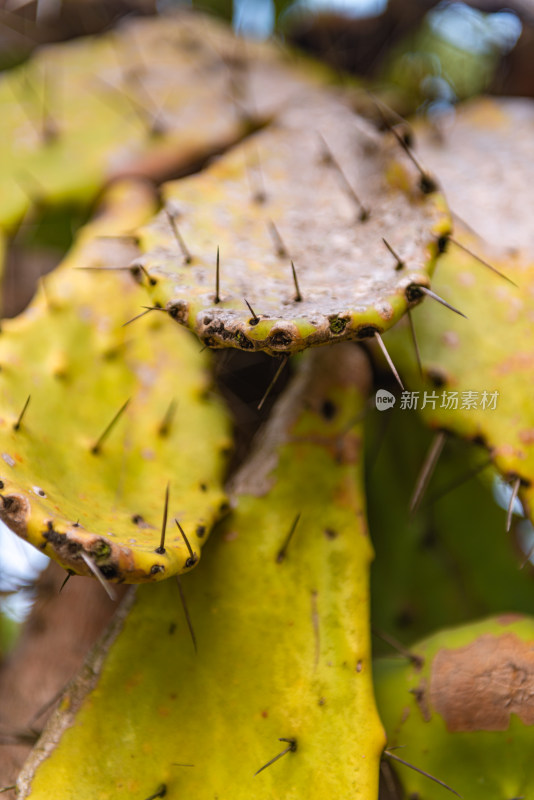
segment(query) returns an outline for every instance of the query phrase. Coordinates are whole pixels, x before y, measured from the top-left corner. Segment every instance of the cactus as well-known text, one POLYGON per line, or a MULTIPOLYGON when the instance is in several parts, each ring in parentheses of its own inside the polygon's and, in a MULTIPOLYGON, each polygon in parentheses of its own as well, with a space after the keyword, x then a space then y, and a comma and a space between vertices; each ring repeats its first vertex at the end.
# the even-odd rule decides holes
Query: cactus
POLYGON ((130 582, 158 580, 195 565, 202 543, 225 502, 221 484, 224 467, 224 450, 229 446, 228 423, 219 402, 210 396, 206 358, 187 334, 177 339, 165 315, 155 315, 137 328, 123 325, 135 314, 143 292, 128 271, 99 271, 104 251, 107 259, 114 249, 119 268, 132 257, 132 241, 112 238, 129 231, 149 214, 154 202, 146 187, 127 183, 114 186, 100 215, 80 233, 78 244, 23 315, 5 323, 0 343, 2 383, 0 446, 3 461, 0 517, 21 536, 55 558, 68 570, 86 575, 92 568, 109 580, 130 582), (166 482, 170 482, 170 527, 163 547, 160 540, 166 482), (124 416, 109 433, 107 426, 120 408, 124 416), (172 518, 180 521, 194 554, 189 549, 172 518), (176 404, 176 412, 172 421, 166 414, 176 404))
POLYGON ((510 125, 517 124, 520 134, 530 130, 532 113, 524 104, 478 101, 459 114, 458 131, 450 140, 455 153, 449 172, 444 166, 448 146, 432 149, 423 138, 423 154, 431 164, 435 158, 444 182, 466 223, 476 225, 484 235, 484 242, 460 224, 445 254, 439 260, 433 286, 438 293, 467 316, 467 320, 425 304, 413 316, 418 335, 424 379, 420 379, 406 326, 401 326, 390 336, 389 349, 395 361, 413 389, 434 397, 420 411, 430 426, 485 444, 495 465, 505 479, 517 484, 519 495, 528 514, 533 520, 532 484, 534 480, 534 429, 530 398, 524 390, 530 376, 533 309, 528 290, 532 282, 532 251, 528 224, 520 228, 525 231, 520 237, 516 223, 514 207, 526 202, 519 189, 517 170, 523 163, 516 145, 507 135, 510 125), (492 146, 497 163, 493 168, 503 179, 501 199, 492 196, 484 155, 492 146), (503 219, 500 208, 510 194, 512 217, 503 219), (480 257, 507 277, 508 281, 481 265, 480 257), (470 174, 462 183, 460 168, 468 159, 470 174), (483 199, 476 204, 472 186, 483 199), (478 136, 481 124, 486 125, 484 136, 478 136), (481 164, 474 155, 477 147, 482 158, 481 164), (478 259, 462 248, 478 253, 478 259), (462 189, 467 198, 461 205, 462 189), (484 222, 483 211, 489 218, 484 222))
MULTIPOLYGON (((531 691, 533 667, 534 619, 519 615, 503 615, 440 632, 411 648, 411 659, 382 659, 375 663, 377 703, 388 734, 388 748, 403 745, 403 750, 392 750, 395 754, 442 781, 462 797, 483 800, 528 796, 534 787, 531 762, 534 716, 531 691)), ((409 797, 419 796, 429 800, 441 800, 446 794, 443 788, 416 771, 398 766, 404 790, 409 797)))
MULTIPOLYGON (((473 325, 427 303, 413 315, 421 337, 426 387, 501 392, 496 413, 423 409, 430 424, 487 444, 498 468, 514 481, 528 504, 531 479, 529 409, 518 410, 530 364, 528 346, 512 359, 503 350, 510 328, 530 338, 528 314, 521 320, 517 290, 462 253, 458 242, 483 250, 462 228, 451 237, 451 218, 438 182, 398 147, 399 131, 381 135, 352 112, 347 94, 327 88, 324 73, 300 69, 282 49, 237 40, 219 25, 185 15, 177 26, 168 19, 129 24, 117 33, 48 49, 0 79, 3 127, 16 142, 1 160, 0 239, 2 247, 25 215, 74 202, 86 207, 111 180, 126 175, 179 179, 163 185, 156 201, 145 183, 119 182, 106 191, 104 208, 80 233, 72 252, 45 282, 27 312, 4 324, 0 342, 0 518, 71 572, 127 583, 159 582, 133 591, 106 635, 68 690, 18 782, 21 797, 199 797, 376 798, 383 732, 375 709, 370 669, 368 571, 372 553, 364 519, 361 452, 368 366, 359 348, 340 342, 370 338, 400 323, 390 334, 394 358, 415 387, 415 370, 401 319, 432 286, 477 321, 481 355, 473 366, 455 342, 473 345, 473 325), (211 388, 210 361, 190 331, 208 347, 289 355, 319 343, 331 346, 296 359, 300 372, 250 455, 223 491, 225 457, 230 440, 227 414, 211 388), (219 521, 198 570, 178 584, 161 580, 195 566, 207 533, 219 521), (175 329, 167 315, 191 330, 175 329)), ((531 575, 519 574, 484 487, 475 488, 464 516, 454 504, 409 520, 398 508, 407 502, 410 458, 422 436, 406 422, 391 438, 367 486, 371 527, 379 557, 374 572, 374 625, 408 639, 479 614, 529 608, 531 575), (466 593, 462 575, 477 570, 466 593), (449 560, 437 564, 435 543, 449 560)), ((512 681, 505 699, 514 714, 507 731, 446 731, 447 699, 430 692, 439 653, 457 652, 495 642, 496 673, 506 659, 530 676, 531 623, 502 617, 456 633, 445 632, 411 650, 409 663, 379 662, 376 671, 389 746, 413 742, 415 764, 474 797, 478 763, 488 769, 487 792, 521 795, 530 785, 520 779, 529 742, 530 705, 512 681), (493 767, 505 735, 518 745, 513 777, 493 767), (465 741, 473 763, 464 769, 457 748, 465 741)), ((513 261, 485 256, 527 286, 531 262, 524 252, 513 261)), ((424 140, 423 158, 443 180, 449 202, 464 214, 429 146, 424 140)), ((404 781, 407 790, 429 798, 433 787, 412 776, 404 781)), ((456 475, 467 450, 445 456, 444 471, 456 475)), ((239 365, 266 362, 250 352, 233 356, 239 365)))
POLYGON ((428 284, 441 237, 450 231, 450 220, 442 198, 426 175, 422 176, 389 140, 383 138, 332 95, 312 90, 301 94, 291 110, 280 115, 277 126, 259 132, 200 174, 164 187, 165 209, 139 233, 145 254, 141 262, 158 283, 150 289, 154 301, 164 306, 173 318, 192 329, 209 347, 233 347, 245 350, 263 350, 272 355, 293 353, 312 345, 367 337, 390 328, 411 304, 409 287, 428 284))
POLYGON ((355 349, 342 345, 334 361, 323 351, 306 361, 287 395, 280 402, 260 444, 233 480, 235 510, 214 533, 199 568, 181 582, 199 650, 193 649, 175 583, 140 588, 128 616, 115 625, 104 648, 98 649, 80 681, 71 688, 33 763, 19 780, 20 796, 29 798, 151 795, 163 786, 170 796, 177 792, 204 799, 227 795, 237 798, 301 797, 304 784, 310 798, 350 796, 365 799, 375 796, 383 735, 373 702, 368 625, 368 570, 372 551, 365 527, 361 477, 361 428, 352 421, 361 412, 368 375, 364 357, 355 349), (35 768, 61 731, 65 731, 54 753, 35 768), (93 761, 90 754, 97 730, 102 756, 93 761), (259 769, 285 748, 284 760, 259 769), (250 646, 261 637, 261 648, 250 646))
POLYGON ((3 146, 0 155, 0 230, 12 232, 31 208, 53 205, 89 205, 108 182, 120 176, 142 175, 158 179, 169 174, 179 174, 239 140, 252 128, 265 123, 296 93, 327 78, 320 70, 304 70, 267 44, 241 43, 224 27, 213 20, 182 14, 170 18, 134 21, 101 37, 92 37, 41 49, 31 60, 0 76, 1 125, 3 146), (252 106, 251 97, 261 85, 261 102, 252 106))

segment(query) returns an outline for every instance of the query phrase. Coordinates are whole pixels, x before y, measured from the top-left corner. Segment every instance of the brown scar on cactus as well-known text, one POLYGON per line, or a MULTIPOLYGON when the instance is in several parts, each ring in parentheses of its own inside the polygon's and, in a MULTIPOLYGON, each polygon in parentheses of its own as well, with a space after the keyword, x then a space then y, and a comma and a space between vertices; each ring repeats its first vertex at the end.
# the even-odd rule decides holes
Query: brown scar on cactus
POLYGON ((410 298, 405 295, 409 286, 428 286, 441 239, 450 233, 451 221, 440 192, 424 194, 419 187, 419 173, 408 164, 400 164, 396 148, 331 95, 311 91, 300 96, 294 107, 280 115, 275 125, 258 132, 199 174, 164 186, 165 209, 180 216, 181 231, 195 257, 194 264, 180 265, 164 211, 149 225, 137 231, 143 253, 139 261, 158 282, 149 293, 178 322, 194 331, 207 346, 267 351, 270 355, 294 353, 313 345, 364 338, 386 331, 411 307, 422 300, 422 291, 410 298), (269 186, 269 198, 263 205, 251 204, 246 171, 247 155, 260 147, 262 154, 262 169, 269 186), (362 186, 371 213, 363 225, 354 225, 354 199, 338 176, 362 186), (327 139, 330 151, 343 166, 342 174, 319 158, 324 146, 317 136, 317 130, 327 139), (397 271, 382 240, 387 239, 401 253, 406 267, 397 271), (217 247, 220 254, 213 293, 213 255, 217 247), (251 319, 243 307, 243 296, 257 312, 251 319), (294 291, 287 277, 291 263, 294 291))
MULTIPOLYGON (((531 688, 534 677, 534 619, 518 614, 502 614, 485 620, 441 631, 413 646, 424 661, 419 673, 405 660, 380 658, 375 663, 375 681, 377 700, 388 735, 388 747, 404 746, 411 762, 427 772, 444 777, 462 796, 480 800, 487 798, 530 796, 534 784, 531 763, 531 746, 534 721, 534 702, 531 688)), ((423 776, 403 771, 401 777, 404 792, 410 797, 414 792, 433 799, 442 795, 430 791, 423 776)))
POLYGON ((469 644, 456 649, 443 648, 436 653, 432 667, 432 677, 429 688, 429 700, 436 712, 442 716, 449 731, 507 731, 513 713, 526 725, 534 726, 534 697, 530 690, 534 677, 534 654, 531 642, 526 642, 513 633, 499 635, 483 634, 469 644))
POLYGON ((109 192, 101 213, 80 232, 76 245, 60 267, 48 277, 47 300, 42 291, 20 317, 6 321, 0 343, 2 400, 0 404, 0 453, 2 457, 0 517, 15 532, 58 561, 66 570, 108 581, 132 583, 159 580, 195 566, 201 545, 220 511, 225 496, 222 485, 229 440, 229 423, 222 405, 212 393, 207 358, 199 354, 196 341, 184 331, 177 341, 176 330, 164 313, 146 320, 142 331, 121 324, 139 304, 144 291, 127 271, 109 269, 107 274, 77 267, 119 266, 130 252, 132 244, 109 238, 131 230, 153 213, 153 196, 144 183, 118 182, 109 192), (167 475, 172 475, 169 515, 179 516, 190 536, 189 546, 174 527, 159 539, 160 490, 167 475), (172 401, 177 369, 180 373, 180 418, 175 417, 172 401), (32 388, 32 404, 20 410, 20 392, 32 388), (56 369, 58 351, 66 366, 63 380, 57 381, 56 369))

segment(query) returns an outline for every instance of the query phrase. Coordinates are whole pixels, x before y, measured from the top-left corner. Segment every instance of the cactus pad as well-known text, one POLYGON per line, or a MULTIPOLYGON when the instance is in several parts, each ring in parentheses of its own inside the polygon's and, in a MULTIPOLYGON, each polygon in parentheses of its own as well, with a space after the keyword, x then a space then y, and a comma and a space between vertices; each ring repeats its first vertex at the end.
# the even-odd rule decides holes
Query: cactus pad
POLYGON ((128 231, 148 215, 153 203, 145 188, 117 183, 110 193, 107 207, 81 234, 77 245, 24 314, 5 323, 0 342, 1 385, 0 438, 1 519, 12 529, 71 571, 90 575, 87 559, 109 580, 132 582, 159 580, 192 565, 188 549, 173 520, 180 520, 196 556, 224 500, 221 484, 224 467, 223 451, 228 445, 228 423, 218 400, 210 395, 208 366, 192 337, 185 334, 177 342, 175 329, 164 314, 155 314, 133 326, 121 327, 136 312, 143 291, 128 272, 83 271, 79 267, 97 267, 114 252, 117 265, 124 266, 136 251, 131 242, 105 238, 128 231), (166 483, 170 483, 169 528, 164 552, 159 552, 166 483), (123 412, 104 442, 100 437, 121 407, 123 412), (19 417, 30 395, 31 399, 20 422, 19 417), (168 413, 176 405, 172 421, 168 413))
POLYGON ((321 80, 311 69, 307 74, 273 45, 240 41, 228 28, 211 19, 184 13, 161 18, 133 21, 101 37, 90 37, 43 48, 28 62, 0 76, 0 125, 2 144, 0 155, 0 228, 12 230, 32 205, 74 202, 88 204, 109 180, 124 175, 146 175, 156 178, 191 170, 211 155, 241 139, 252 127, 266 121, 296 92, 321 80))
POLYGON ((534 133, 534 103, 531 99, 509 98, 478 98, 457 107, 451 119, 445 119, 442 129, 435 129, 428 125, 416 125, 417 151, 425 163, 439 179, 451 208, 480 237, 486 242, 493 254, 506 255, 506 251, 521 251, 530 258, 534 258, 534 234, 529 211, 534 205, 534 183, 532 172, 531 144, 534 133))
MULTIPOLYGON (((444 782, 462 797, 474 800, 496 800, 529 796, 534 789, 531 756, 534 731, 534 710, 531 688, 534 677, 534 622, 532 618, 509 614, 441 632, 413 647, 411 653, 416 660, 380 659, 375 666, 377 700, 388 735, 388 747, 403 745, 393 753, 444 782)), ((446 791, 426 777, 404 766, 395 766, 408 797, 420 796, 428 800, 443 800, 446 791)))
POLYGON ((392 356, 413 390, 419 390, 419 407, 424 418, 430 425, 486 444, 498 469, 505 479, 520 482, 519 495, 530 517, 534 520, 534 425, 532 384, 534 305, 532 298, 534 279, 534 243, 529 226, 525 223, 519 236, 514 214, 509 213, 520 197, 526 213, 534 181, 529 169, 530 161, 521 157, 522 148, 528 148, 534 128, 534 104, 523 101, 479 101, 458 112, 457 126, 439 148, 430 146, 428 132, 422 132, 424 158, 440 170, 439 176, 456 201, 466 224, 480 230, 488 241, 483 241, 460 224, 434 276, 433 288, 446 300, 466 314, 468 321, 427 302, 413 314, 423 366, 424 381, 420 380, 407 329, 400 326, 392 334, 388 344, 392 356), (459 247, 455 241, 474 252, 511 279, 517 286, 505 281, 459 247), (486 155, 492 142, 495 159, 476 159, 475 149, 486 155), (479 204, 484 208, 487 218, 480 219, 479 204), (512 127, 518 131, 517 139, 508 135, 512 127), (469 202, 460 203, 464 189, 469 202), (459 171, 458 163, 465 166, 464 178, 459 171), (474 186, 481 203, 475 201, 474 186))
MULTIPOLYGON (((534 265, 522 265, 514 259, 499 260, 490 256, 491 262, 518 283, 522 290, 503 282, 474 259, 451 244, 449 253, 442 258, 433 284, 437 292, 467 315, 467 321, 427 303, 414 314, 425 378, 421 381, 410 345, 408 330, 400 328, 392 334, 388 343, 393 358, 409 382, 409 389, 419 391, 419 406, 423 417, 429 425, 487 445, 498 471, 508 480, 522 479, 519 493, 532 519, 534 508, 531 486, 534 482, 534 423, 531 378, 534 355, 532 348, 534 306, 526 288, 534 283, 534 265), (427 403, 422 409, 426 393, 427 403)), ((458 240, 488 258, 488 253, 482 250, 480 241, 466 233, 455 233, 458 240)))
POLYGON ((369 800, 377 795, 378 767, 384 737, 373 701, 368 626, 368 568, 372 549, 365 529, 361 479, 361 429, 352 423, 364 406, 360 386, 365 383, 367 366, 357 348, 315 353, 277 409, 261 445, 234 482, 236 510, 214 532, 199 567, 181 582, 199 649, 193 649, 174 582, 139 588, 132 608, 103 659, 103 650, 95 657, 102 667, 94 690, 87 670, 72 690, 19 781, 21 796, 42 800, 53 797, 146 798, 164 790, 168 799, 188 796, 204 800, 227 796, 241 800, 350 798, 369 800), (260 772, 260 768, 285 749, 285 755, 260 772), (286 539, 298 513, 300 517, 289 544, 286 539), (91 757, 97 735, 100 756, 91 757), (63 731, 56 751, 49 752, 63 731))
POLYGON ((292 109, 279 117, 277 125, 258 132, 203 172, 165 187, 166 210, 141 232, 144 265, 157 281, 151 295, 179 322, 190 328, 210 347, 233 347, 245 350, 263 350, 271 354, 293 353, 312 345, 367 337, 391 327, 411 304, 405 293, 412 284, 428 285, 439 237, 449 231, 449 219, 439 192, 423 193, 420 176, 403 153, 326 91, 302 93, 292 109), (184 256, 174 238, 169 216, 175 221, 189 253, 184 256), (384 237, 400 257, 401 265, 383 242, 384 237), (219 289, 216 280, 217 248, 220 254, 219 289), (292 261, 299 285, 292 279, 292 261))

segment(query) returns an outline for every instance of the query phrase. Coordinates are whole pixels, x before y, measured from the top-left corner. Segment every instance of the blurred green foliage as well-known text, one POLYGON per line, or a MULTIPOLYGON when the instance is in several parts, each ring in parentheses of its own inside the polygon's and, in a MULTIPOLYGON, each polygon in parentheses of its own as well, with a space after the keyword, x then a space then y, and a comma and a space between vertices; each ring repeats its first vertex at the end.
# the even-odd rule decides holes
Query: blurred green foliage
POLYGON ((20 624, 13 619, 0 611, 0 659, 4 656, 11 650, 15 643, 19 632, 20 624))
MULTIPOLYGON (((487 453, 481 448, 479 452, 470 444, 449 436, 425 496, 418 510, 411 515, 409 508, 412 493, 433 436, 414 412, 399 409, 373 413, 368 421, 366 486, 369 528, 376 554, 372 569, 372 621, 376 631, 385 631, 407 645, 445 626, 461 624, 487 615, 508 611, 528 613, 532 607, 532 571, 530 566, 520 571, 521 554, 512 536, 504 533, 505 512, 497 507, 491 492, 493 470, 488 468, 473 476, 477 466, 487 464, 487 453)), ((390 654, 392 650, 376 640, 375 651, 390 654)))

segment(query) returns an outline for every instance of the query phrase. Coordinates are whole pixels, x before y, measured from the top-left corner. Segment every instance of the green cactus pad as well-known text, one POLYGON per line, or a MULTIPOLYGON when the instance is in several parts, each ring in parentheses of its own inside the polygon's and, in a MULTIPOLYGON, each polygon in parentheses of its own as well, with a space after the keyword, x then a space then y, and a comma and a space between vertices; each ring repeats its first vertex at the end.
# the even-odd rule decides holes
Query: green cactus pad
MULTIPOLYGON (((403 746, 393 753, 444 782, 461 796, 473 800, 498 800, 530 796, 534 788, 532 765, 532 744, 534 737, 534 708, 531 688, 534 675, 534 619, 510 614, 438 633, 414 647, 411 652, 419 661, 404 659, 380 659, 375 665, 377 702, 388 736, 388 747, 403 746)), ((426 777, 404 766, 394 764, 407 796, 441 800, 449 793, 426 777)))
POLYGON ((28 62, 0 76, 0 127, 2 146, 0 153, 0 229, 12 230, 31 206, 74 202, 88 204, 113 177, 136 174, 159 178, 197 168, 207 157, 238 141, 253 127, 266 121, 299 90, 322 81, 318 70, 302 70, 281 49, 263 43, 245 42, 215 20, 185 13, 159 18, 133 21, 108 34, 43 48, 28 62))
POLYGON ((421 177, 402 151, 325 91, 302 93, 292 109, 279 117, 278 124, 252 136, 201 174, 168 185, 164 190, 166 209, 140 233, 145 254, 141 262, 158 281, 151 294, 179 322, 190 328, 210 347, 233 347, 245 350, 263 350, 271 354, 293 353, 312 345, 367 337, 392 326, 411 304, 405 293, 412 284, 428 285, 440 237, 451 229, 441 194, 422 192, 421 177), (183 256, 173 234, 168 214, 174 219, 191 257, 183 256), (384 237, 406 265, 401 266, 383 242, 384 237), (219 297, 216 288, 217 247, 220 253, 219 297), (298 290, 293 280, 291 260, 297 274, 298 290))
POLYGON ((153 199, 144 186, 116 184, 99 216, 81 232, 77 245, 24 314, 6 322, 0 339, 0 481, 0 518, 17 533, 75 573, 90 574, 85 557, 109 580, 132 582, 159 580, 192 565, 186 545, 173 520, 178 518, 196 555, 225 499, 221 485, 224 468, 223 451, 229 444, 228 423, 219 401, 210 395, 208 364, 194 339, 185 333, 178 342, 173 326, 164 314, 154 314, 131 326, 121 327, 135 313, 144 293, 128 271, 85 271, 79 267, 98 267, 114 253, 115 266, 129 262, 136 250, 131 241, 111 238, 129 231, 152 213, 153 199), (164 553, 159 551, 166 485, 170 484, 169 523, 164 553), (97 442, 117 412, 129 400, 128 406, 103 443, 97 442), (17 430, 17 421, 29 395, 31 399, 17 430), (167 412, 174 402, 177 408, 171 422, 167 412))
POLYGON ((152 587, 139 587, 133 608, 111 633, 77 684, 73 686, 19 781, 22 798, 147 798, 162 789, 168 798, 285 800, 345 798, 371 800, 377 796, 378 768, 384 738, 373 700, 368 627, 368 569, 372 552, 364 521, 364 503, 361 491, 361 428, 353 423, 364 407, 361 386, 367 382, 367 365, 358 349, 345 346, 315 353, 280 403, 261 443, 234 482, 235 510, 214 532, 198 569, 181 581, 198 647, 195 654, 174 582, 152 587), (256 775, 260 768, 288 747, 284 756, 256 775), (301 516, 286 549, 287 535, 299 512, 301 516), (98 740, 98 755, 91 755, 98 740))

